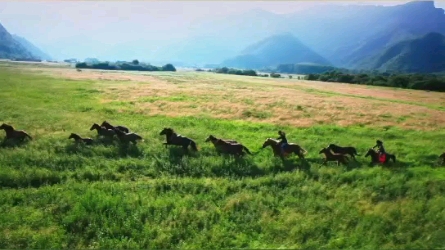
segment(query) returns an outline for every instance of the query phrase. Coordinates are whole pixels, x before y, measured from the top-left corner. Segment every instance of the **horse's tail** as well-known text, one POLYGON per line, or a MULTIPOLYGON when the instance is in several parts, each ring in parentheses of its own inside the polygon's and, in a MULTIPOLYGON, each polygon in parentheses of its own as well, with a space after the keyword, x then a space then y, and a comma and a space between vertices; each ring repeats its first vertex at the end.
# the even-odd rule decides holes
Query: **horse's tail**
POLYGON ((34 140, 33 139, 28 133, 24 132, 25 136, 29 138, 30 140, 34 140))
POLYGON ((243 149, 249 154, 252 155, 252 154, 249 150, 248 148, 243 145, 242 144, 243 149))
POLYGON ((198 151, 198 149, 196 143, 192 140, 190 140, 190 144, 192 148, 194 151, 198 151))

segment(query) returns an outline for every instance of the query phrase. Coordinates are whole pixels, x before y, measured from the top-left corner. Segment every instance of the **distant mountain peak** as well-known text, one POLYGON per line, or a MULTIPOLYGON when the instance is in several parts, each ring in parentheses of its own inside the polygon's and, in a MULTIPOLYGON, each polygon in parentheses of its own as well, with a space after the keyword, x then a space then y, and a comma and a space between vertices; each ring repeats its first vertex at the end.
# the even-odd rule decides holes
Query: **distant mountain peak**
POLYGON ((302 43, 295 36, 287 32, 279 33, 268 37, 245 48, 237 57, 224 61, 223 65, 231 67, 257 69, 267 67, 274 67, 280 64, 312 63, 324 65, 330 65, 330 62, 318 54, 302 43))

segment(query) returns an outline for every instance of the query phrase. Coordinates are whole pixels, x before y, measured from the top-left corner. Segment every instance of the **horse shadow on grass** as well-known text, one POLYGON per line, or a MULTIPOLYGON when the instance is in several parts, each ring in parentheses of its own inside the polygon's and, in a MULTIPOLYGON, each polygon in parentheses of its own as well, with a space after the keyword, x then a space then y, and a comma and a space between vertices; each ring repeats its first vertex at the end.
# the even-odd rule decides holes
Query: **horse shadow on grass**
POLYGON ((222 164, 217 166, 212 167, 212 173, 217 176, 221 177, 225 176, 235 178, 242 178, 249 177, 254 178, 263 176, 267 174, 265 170, 257 166, 250 157, 236 157, 231 155, 223 154, 221 156, 223 159, 222 164))
POLYGON ((129 157, 138 158, 143 156, 143 152, 136 146, 138 145, 128 143, 128 144, 123 143, 119 143, 117 146, 118 151, 118 155, 122 157, 129 157))
POLYGON ((323 164, 324 160, 324 158, 320 157, 321 158, 315 157, 317 158, 307 158, 307 163, 310 167, 310 163, 317 165, 321 167, 340 167, 347 171, 353 171, 351 170, 362 168, 365 164, 361 161, 357 159, 357 160, 350 158, 346 165, 341 164, 337 166, 337 162, 336 161, 332 161, 328 162, 325 164, 323 164))
POLYGON ((29 140, 23 140, 10 139, 6 140, 3 140, 0 145, 0 148, 11 148, 20 147, 25 145, 29 143, 29 140))
POLYGON ((191 150, 186 151, 181 147, 168 147, 168 149, 169 159, 173 161, 180 161, 184 156, 193 157, 197 157, 199 153, 191 150))
POLYGON ((272 170, 272 174, 277 174, 281 172, 291 172, 296 170, 306 172, 310 171, 311 167, 311 162, 306 159, 284 158, 277 161, 281 163, 279 164, 275 164, 272 170))
POLYGON ((384 164, 378 163, 373 163, 369 161, 365 162, 368 167, 381 167, 382 169, 386 169, 392 172, 403 172, 408 168, 413 166, 416 164, 413 162, 408 162, 397 159, 397 161, 395 162, 391 162, 393 161, 384 164))
POLYGON ((442 167, 443 165, 441 163, 440 154, 432 154, 424 156, 424 157, 419 163, 423 165, 427 165, 433 167, 442 167))

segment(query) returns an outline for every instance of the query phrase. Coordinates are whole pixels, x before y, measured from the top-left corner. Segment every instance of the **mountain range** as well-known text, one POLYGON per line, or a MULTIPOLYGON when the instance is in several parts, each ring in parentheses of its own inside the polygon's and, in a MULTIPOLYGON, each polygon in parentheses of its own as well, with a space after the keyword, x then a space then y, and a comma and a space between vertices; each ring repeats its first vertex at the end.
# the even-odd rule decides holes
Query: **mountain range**
MULTIPOLYGON (((177 46, 182 48, 174 53, 174 59, 197 63, 207 62, 227 66, 243 66, 247 65, 258 67, 267 64, 275 64, 277 56, 263 54, 259 57, 272 59, 267 63, 258 58, 258 52, 254 56, 246 52, 255 44, 272 40, 276 34, 292 34, 300 45, 294 44, 296 50, 305 46, 308 54, 317 54, 333 65, 346 68, 357 69, 364 65, 368 67, 374 65, 369 62, 389 48, 400 42, 419 38, 430 33, 445 34, 445 17, 443 9, 435 7, 434 1, 415 1, 404 4, 393 6, 352 5, 333 5, 315 6, 305 10, 290 14, 279 15, 262 10, 252 10, 239 15, 234 15, 215 21, 204 22, 195 28, 199 33, 185 41, 181 41, 177 46), (194 56, 193 51, 199 51, 199 56, 194 56)), ((309 57, 294 58, 296 62, 303 61, 320 64, 319 60, 309 57)), ((288 45, 284 42, 275 42, 277 50, 288 45)), ((283 57, 281 63, 285 65, 287 58, 283 57)), ((160 49, 158 56, 162 55, 164 50, 160 49)), ((266 51, 275 51, 271 47, 266 51)), ((408 63, 417 64, 416 60, 408 63)))
MULTIPOLYGON (((317 5, 289 14, 276 14, 260 9, 255 9, 239 14, 234 14, 217 19, 207 19, 191 25, 189 37, 158 46, 138 41, 118 43, 119 48, 129 48, 133 56, 144 53, 157 60, 181 62, 191 65, 215 64, 229 67, 258 69, 286 64, 313 64, 354 69, 389 70, 412 72, 428 72, 445 71, 445 66, 440 62, 445 61, 444 47, 445 21, 444 9, 434 7, 434 1, 416 1, 394 6, 356 5, 317 5)), ((35 58, 49 60, 50 57, 24 38, 10 34, 0 23, 0 58, 35 58)), ((106 52, 110 55, 122 52, 106 52)))
POLYGON ((0 24, 0 59, 9 59, 32 60, 49 60, 52 58, 38 48, 30 42, 26 40, 26 39, 16 35, 12 35, 4 28, 2 24, 0 24))

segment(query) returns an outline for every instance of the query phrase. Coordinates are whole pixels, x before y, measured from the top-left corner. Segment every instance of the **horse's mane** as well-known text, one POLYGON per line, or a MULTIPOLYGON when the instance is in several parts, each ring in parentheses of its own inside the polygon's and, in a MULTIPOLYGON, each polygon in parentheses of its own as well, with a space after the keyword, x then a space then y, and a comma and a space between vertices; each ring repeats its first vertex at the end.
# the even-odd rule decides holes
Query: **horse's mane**
POLYGON ((75 133, 71 133, 70 138, 81 138, 79 135, 75 133))
POLYGON ((272 141, 277 143, 280 141, 272 138, 267 138, 266 141, 272 141))
POLYGON ((175 133, 176 133, 174 129, 170 128, 166 128, 168 127, 164 128, 164 130, 171 132, 172 134, 175 133))

